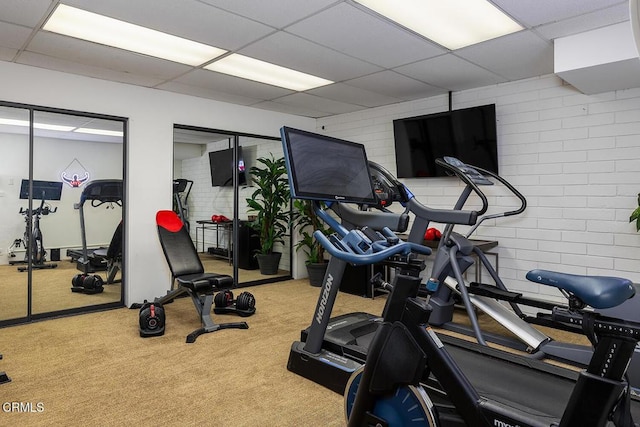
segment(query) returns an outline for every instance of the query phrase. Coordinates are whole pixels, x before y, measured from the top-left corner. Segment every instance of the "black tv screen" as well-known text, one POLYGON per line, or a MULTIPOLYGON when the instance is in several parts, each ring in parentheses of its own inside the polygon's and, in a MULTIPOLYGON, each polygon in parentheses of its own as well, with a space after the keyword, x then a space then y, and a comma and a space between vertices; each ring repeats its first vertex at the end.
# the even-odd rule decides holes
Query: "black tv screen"
POLYGON ((293 198, 307 199, 323 201, 336 201, 369 204, 376 204, 377 200, 375 196, 365 149, 363 145, 301 130, 283 127, 281 133, 286 162, 289 175, 290 187, 293 198))
MULTIPOLYGON (((46 181, 32 180, 33 200, 52 200, 57 201, 61 199, 63 183, 56 181, 46 181)), ((19 198, 22 199, 29 199, 29 180, 23 179, 21 182, 21 186, 19 198)))
MULTIPOLYGON (((209 158, 211 177, 212 186, 233 186, 233 148, 209 152, 209 158)), ((245 166, 242 154, 242 147, 238 147, 238 185, 246 185, 246 181, 245 166)))
POLYGON ((393 121, 396 156, 397 176, 403 178, 447 176, 445 170, 435 165, 435 159, 447 156, 455 157, 467 164, 498 173, 498 164, 495 104, 395 120, 393 121))

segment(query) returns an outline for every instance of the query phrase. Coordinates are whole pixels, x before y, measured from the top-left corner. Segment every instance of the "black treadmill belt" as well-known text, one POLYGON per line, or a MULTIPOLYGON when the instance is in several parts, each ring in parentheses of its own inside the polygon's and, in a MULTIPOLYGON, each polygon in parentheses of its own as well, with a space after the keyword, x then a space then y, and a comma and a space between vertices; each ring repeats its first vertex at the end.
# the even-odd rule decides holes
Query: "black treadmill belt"
MULTIPOLYGON (((448 351, 480 395, 503 405, 528 414, 543 424, 549 425, 553 421, 559 421, 563 413, 572 391, 579 372, 548 364, 537 360, 510 354, 491 348, 485 347, 447 336, 439 335, 448 351)), ((640 420, 640 401, 631 399, 631 413, 636 422, 640 420)))
POLYGON ((574 380, 507 361, 452 345, 445 347, 461 368, 480 396, 490 399, 512 408, 525 412, 538 419, 547 419, 549 424, 554 420, 559 420, 575 384, 574 380))

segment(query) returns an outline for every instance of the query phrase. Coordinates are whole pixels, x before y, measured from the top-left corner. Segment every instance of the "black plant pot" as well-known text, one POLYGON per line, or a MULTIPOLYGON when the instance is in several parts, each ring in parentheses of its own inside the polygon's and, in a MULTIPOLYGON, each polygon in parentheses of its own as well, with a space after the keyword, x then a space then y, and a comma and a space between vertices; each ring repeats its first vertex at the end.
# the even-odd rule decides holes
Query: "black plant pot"
POLYGON ((329 263, 311 263, 306 265, 310 284, 311 286, 318 287, 322 286, 323 280, 329 263))
POLYGON ((258 262, 260 273, 264 275, 274 275, 278 273, 278 268, 282 253, 274 252, 270 254, 257 254, 256 257, 258 262))

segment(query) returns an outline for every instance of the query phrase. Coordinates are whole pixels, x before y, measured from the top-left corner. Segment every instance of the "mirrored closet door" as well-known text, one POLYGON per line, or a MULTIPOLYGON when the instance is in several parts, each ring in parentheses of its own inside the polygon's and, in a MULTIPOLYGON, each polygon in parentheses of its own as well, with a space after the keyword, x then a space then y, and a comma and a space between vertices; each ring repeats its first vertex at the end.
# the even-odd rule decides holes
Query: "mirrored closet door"
MULTIPOLYGON (((252 199, 257 187, 251 167, 264 167, 259 158, 283 158, 283 153, 280 139, 186 126, 176 125, 174 129, 174 209, 180 209, 189 225, 192 238, 207 271, 232 275, 239 287, 290 279, 291 251, 289 224, 285 224, 285 230, 282 241, 276 244, 275 250, 282 254, 275 270, 266 274, 261 270, 256 257, 261 248, 259 233, 254 226, 254 218, 257 212, 251 210, 246 199, 252 199)), ((291 207, 287 204, 281 208, 287 212, 291 207)))
POLYGON ((0 211, 3 217, 0 235, 8 250, 0 254, 0 298, 11 302, 12 310, 1 310, 0 324, 27 321, 56 315, 100 309, 123 304, 122 282, 124 267, 122 260, 124 192, 124 166, 126 119, 80 112, 61 111, 42 107, 27 106, 23 109, 6 105, 0 107, 0 143, 5 154, 0 161, 0 191, 6 202, 0 211), (6 120, 21 113, 23 118, 6 120))

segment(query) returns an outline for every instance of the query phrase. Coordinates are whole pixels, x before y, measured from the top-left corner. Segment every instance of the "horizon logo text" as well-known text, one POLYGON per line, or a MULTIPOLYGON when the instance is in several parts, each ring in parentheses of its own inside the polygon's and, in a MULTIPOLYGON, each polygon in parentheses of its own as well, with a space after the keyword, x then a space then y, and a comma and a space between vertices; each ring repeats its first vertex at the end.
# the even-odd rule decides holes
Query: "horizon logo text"
POLYGON ((321 324, 323 316, 331 289, 333 280, 333 275, 329 274, 326 281, 319 306, 316 315, 316 321, 321 324))
POLYGON ((494 419, 494 427, 522 427, 518 424, 512 424, 496 419, 494 419))

